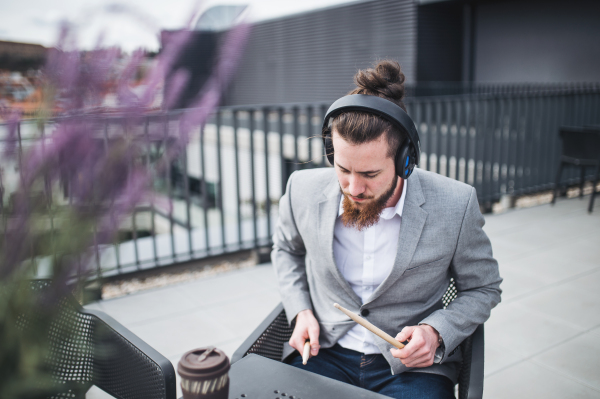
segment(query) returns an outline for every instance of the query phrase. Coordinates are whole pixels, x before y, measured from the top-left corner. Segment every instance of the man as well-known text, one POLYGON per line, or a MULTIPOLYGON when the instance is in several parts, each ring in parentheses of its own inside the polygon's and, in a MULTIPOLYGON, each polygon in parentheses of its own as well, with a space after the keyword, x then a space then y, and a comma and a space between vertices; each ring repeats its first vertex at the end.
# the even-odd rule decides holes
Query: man
MULTIPOLYGON (((359 87, 348 96, 337 101, 352 104, 336 114, 330 109, 325 124, 332 136, 324 141, 334 167, 297 172, 290 177, 285 194, 280 201, 280 214, 272 255, 288 320, 296 325, 289 344, 300 353, 306 340, 310 341, 312 356, 305 369, 397 398, 452 398, 461 356, 458 345, 489 317, 490 311, 500 300, 500 278, 489 240, 482 229, 484 222, 478 206, 475 190, 468 185, 428 172, 410 167, 418 160, 418 139, 414 125, 408 126, 401 99, 404 79, 398 64, 383 60, 373 69, 358 72, 356 79, 359 87), (400 351, 364 329, 331 305, 335 302, 358 313, 401 342, 409 341, 400 351), (450 277, 454 277, 459 295, 447 308, 443 309, 441 299, 448 286, 450 277), (380 105, 398 117, 383 116, 380 105)), ((302 367, 297 357, 291 364, 302 367)))

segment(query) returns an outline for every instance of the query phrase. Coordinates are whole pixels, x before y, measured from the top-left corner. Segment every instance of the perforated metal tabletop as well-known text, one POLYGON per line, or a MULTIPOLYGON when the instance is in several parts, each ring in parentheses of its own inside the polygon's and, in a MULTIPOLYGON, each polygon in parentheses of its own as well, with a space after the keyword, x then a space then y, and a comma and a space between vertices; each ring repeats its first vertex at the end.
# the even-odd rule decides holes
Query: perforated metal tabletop
POLYGON ((230 384, 229 399, 254 399, 258 398, 271 399, 320 399, 324 398, 333 399, 363 398, 368 399, 381 399, 389 397, 357 387, 293 367, 261 356, 250 354, 232 365, 230 372, 230 384))

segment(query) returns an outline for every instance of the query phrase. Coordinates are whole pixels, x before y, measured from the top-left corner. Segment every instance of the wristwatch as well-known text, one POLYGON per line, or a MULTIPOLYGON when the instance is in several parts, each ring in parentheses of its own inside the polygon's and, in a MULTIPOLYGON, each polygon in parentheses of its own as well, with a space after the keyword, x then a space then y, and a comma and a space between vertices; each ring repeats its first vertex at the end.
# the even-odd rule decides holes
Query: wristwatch
POLYGON ((439 345, 434 355, 434 363, 439 364, 443 358, 445 351, 445 345, 442 336, 441 336, 438 331, 438 341, 439 345))

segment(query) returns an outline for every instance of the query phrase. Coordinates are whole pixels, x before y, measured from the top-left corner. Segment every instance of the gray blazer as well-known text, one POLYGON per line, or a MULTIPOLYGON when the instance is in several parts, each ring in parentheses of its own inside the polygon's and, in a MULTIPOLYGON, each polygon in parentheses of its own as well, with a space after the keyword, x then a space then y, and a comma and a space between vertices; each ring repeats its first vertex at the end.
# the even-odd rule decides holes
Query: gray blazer
POLYGON ((408 180, 397 253, 391 273, 364 304, 351 288, 336 266, 333 253, 334 224, 338 215, 341 192, 333 167, 295 172, 290 176, 286 191, 279 204, 279 218, 274 238, 272 260, 279 282, 282 301, 290 323, 302 309, 312 309, 320 325, 320 345, 325 348, 333 346, 355 323, 332 305, 336 302, 357 313, 364 309, 369 309, 368 320, 394 337, 406 326, 426 323, 435 328, 444 339, 446 350, 441 362, 426 368, 409 369, 390 354, 391 345, 376 336, 376 342, 395 375, 410 370, 444 375, 456 382, 461 355, 459 350, 450 355, 456 347, 489 317, 491 309, 500 301, 500 278, 497 261, 493 258, 490 241, 482 229, 484 219, 480 212, 475 189, 469 185, 417 168, 408 180), (443 310, 442 297, 448 286, 450 277, 454 277, 459 295, 447 308, 443 310))

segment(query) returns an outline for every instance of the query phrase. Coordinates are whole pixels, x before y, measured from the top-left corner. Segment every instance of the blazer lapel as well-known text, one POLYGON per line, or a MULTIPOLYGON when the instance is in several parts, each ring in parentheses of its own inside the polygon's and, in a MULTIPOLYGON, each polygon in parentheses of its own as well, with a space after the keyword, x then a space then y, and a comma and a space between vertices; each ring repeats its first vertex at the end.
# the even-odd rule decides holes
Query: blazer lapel
POLYGON ((418 173, 413 173, 408 182, 406 197, 402 217, 400 232, 398 239, 398 248, 396 258, 391 273, 373 293, 368 302, 372 302, 393 285, 402 275, 408 267, 411 261, 419 241, 428 213, 420 207, 425 201, 424 197, 418 176, 418 173))
POLYGON ((319 202, 318 219, 318 227, 317 229, 324 263, 330 275, 332 275, 344 290, 356 303, 360 308, 361 300, 350 286, 337 267, 333 253, 333 241, 335 224, 338 216, 341 194, 336 177, 324 193, 326 199, 319 202))

